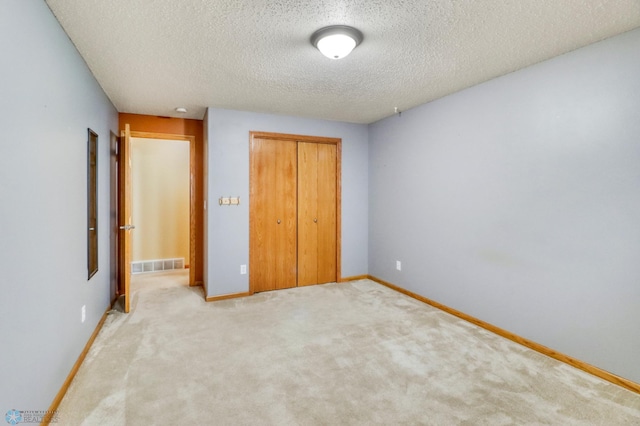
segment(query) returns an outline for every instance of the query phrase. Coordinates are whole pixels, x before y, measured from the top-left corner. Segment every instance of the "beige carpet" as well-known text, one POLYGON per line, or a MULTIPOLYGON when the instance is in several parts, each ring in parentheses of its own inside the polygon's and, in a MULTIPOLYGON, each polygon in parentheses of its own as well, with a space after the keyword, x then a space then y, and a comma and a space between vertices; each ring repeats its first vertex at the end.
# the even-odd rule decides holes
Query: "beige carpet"
POLYGON ((132 314, 111 313, 59 408, 59 424, 67 425, 325 425, 416 424, 439 425, 640 425, 640 396, 537 353, 368 280, 261 293, 248 298, 206 303, 199 288, 188 288, 186 273, 180 271, 137 276, 133 285, 132 314))

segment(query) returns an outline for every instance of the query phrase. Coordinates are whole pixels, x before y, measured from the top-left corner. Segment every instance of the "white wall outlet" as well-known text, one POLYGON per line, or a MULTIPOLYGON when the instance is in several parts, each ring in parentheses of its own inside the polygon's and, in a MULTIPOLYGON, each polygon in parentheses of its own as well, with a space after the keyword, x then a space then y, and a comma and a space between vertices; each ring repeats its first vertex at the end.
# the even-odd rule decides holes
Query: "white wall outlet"
POLYGON ((245 274, 247 273, 246 266, 246 265, 242 264, 244 265, 240 265, 240 274, 244 275, 245 274))
POLYGON ((396 269, 399 271, 401 271, 401 261, 397 260, 396 263, 396 269))
POLYGON ((83 305, 81 309, 81 323, 84 323, 86 319, 86 305, 83 305))

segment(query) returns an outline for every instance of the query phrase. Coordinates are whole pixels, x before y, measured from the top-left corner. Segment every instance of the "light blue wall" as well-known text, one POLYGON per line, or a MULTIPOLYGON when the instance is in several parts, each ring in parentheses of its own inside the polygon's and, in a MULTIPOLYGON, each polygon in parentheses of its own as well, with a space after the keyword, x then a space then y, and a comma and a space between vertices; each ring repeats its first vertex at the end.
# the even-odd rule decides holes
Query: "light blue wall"
POLYGON ((370 125, 369 273, 542 344, 640 383, 640 120, 640 30, 636 30, 485 83, 370 125), (395 270, 395 260, 402 260, 402 272, 395 270))
POLYGON ((342 277, 367 274, 368 192, 368 130, 366 125, 219 109, 209 108, 207 116, 208 168, 208 257, 207 287, 209 296, 249 291, 248 275, 240 275, 240 265, 249 263, 249 131, 260 131, 342 138, 342 277), (241 206, 221 207, 216 202, 220 196, 241 196, 241 206))
POLYGON ((0 335, 3 339, 0 359, 0 416, 14 408, 20 410, 47 410, 109 304, 109 153, 110 131, 117 131, 117 113, 46 5, 44 1, 2 0, 0 4, 0 111, 2 134, 0 142, 0 276, 2 292, 0 315, 0 335), (99 272, 87 282, 87 127, 99 134, 98 174, 99 272), (81 305, 86 305, 87 319, 81 324, 81 305))

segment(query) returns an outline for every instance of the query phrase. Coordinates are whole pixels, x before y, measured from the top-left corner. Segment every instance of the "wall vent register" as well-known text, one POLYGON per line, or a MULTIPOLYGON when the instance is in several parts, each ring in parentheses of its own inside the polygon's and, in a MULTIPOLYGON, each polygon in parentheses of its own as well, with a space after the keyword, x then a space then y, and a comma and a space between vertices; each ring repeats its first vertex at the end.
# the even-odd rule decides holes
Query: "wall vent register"
POLYGON ((185 268, 184 262, 184 258, 175 258, 171 259, 163 259, 140 261, 135 261, 131 262, 131 273, 136 274, 150 272, 154 272, 170 270, 183 269, 185 268))

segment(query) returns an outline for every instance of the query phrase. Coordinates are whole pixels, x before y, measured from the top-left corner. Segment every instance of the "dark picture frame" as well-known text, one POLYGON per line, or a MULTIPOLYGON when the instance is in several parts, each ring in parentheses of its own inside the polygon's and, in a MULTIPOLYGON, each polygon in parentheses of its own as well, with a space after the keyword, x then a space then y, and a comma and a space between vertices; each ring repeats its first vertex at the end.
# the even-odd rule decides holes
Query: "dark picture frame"
POLYGON ((88 264, 88 280, 98 272, 98 221, 97 214, 98 210, 97 193, 97 157, 98 135, 89 128, 88 133, 87 166, 87 237, 88 255, 87 260, 88 264))

